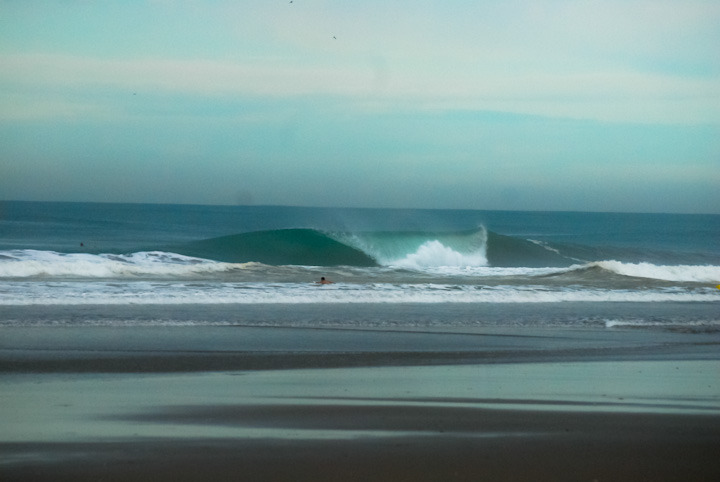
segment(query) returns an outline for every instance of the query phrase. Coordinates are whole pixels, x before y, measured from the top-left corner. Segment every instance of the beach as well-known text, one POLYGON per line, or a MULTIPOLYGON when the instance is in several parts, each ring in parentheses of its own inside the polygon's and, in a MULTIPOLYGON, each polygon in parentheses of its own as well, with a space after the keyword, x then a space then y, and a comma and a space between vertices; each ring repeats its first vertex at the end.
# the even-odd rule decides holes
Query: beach
POLYGON ((600 480, 717 480, 720 475, 717 447, 720 436, 720 332, 700 329, 684 332, 627 328, 509 327, 382 329, 240 326, 0 326, 0 477, 4 480, 416 480, 600 480))
POLYGON ((464 481, 720 481, 720 354, 718 216, 708 215, 230 206, 3 202, 0 243, 0 480, 4 481, 464 481))

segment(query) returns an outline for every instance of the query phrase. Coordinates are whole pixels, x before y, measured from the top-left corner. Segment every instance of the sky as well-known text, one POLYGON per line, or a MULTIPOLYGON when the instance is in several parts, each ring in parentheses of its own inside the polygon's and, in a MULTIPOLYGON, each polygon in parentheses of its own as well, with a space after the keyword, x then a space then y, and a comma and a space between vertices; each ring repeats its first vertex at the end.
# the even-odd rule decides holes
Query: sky
POLYGON ((305 0, 205 1, 135 0, 79 1, 0 0, 0 199, 10 200, 476 209, 720 213, 720 2, 713 0, 369 0, 357 1, 305 0))

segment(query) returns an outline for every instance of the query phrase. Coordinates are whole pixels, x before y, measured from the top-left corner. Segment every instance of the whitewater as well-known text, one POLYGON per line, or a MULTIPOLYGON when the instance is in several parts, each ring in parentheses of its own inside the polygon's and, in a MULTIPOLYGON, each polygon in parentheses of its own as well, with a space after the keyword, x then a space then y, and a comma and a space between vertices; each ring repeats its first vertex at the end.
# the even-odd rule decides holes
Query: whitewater
MULTIPOLYGON (((720 326, 718 304, 720 297, 720 254, 713 238, 718 235, 717 217, 707 216, 392 210, 334 210, 311 208, 5 203, 0 230, 0 324, 57 323, 49 309, 77 307, 78 313, 61 319, 63 324, 124 323, 175 323, 157 311, 203 306, 207 315, 184 319, 183 324, 270 323, 262 313, 300 305, 314 310, 305 322, 323 324, 344 314, 322 316, 323 312, 353 311, 356 319, 365 319, 358 307, 383 306, 394 313, 394 323, 415 325, 420 317, 430 323, 484 324, 504 307, 514 306, 514 321, 581 324, 590 319, 611 326, 720 326), (317 285, 320 277, 329 278, 333 284, 317 285), (115 313, 98 315, 98 306, 115 313), (238 307, 230 317, 223 307, 238 307)), ((289 309, 271 321, 281 325, 295 324, 289 309)), ((364 323, 383 323, 381 312, 364 323)))

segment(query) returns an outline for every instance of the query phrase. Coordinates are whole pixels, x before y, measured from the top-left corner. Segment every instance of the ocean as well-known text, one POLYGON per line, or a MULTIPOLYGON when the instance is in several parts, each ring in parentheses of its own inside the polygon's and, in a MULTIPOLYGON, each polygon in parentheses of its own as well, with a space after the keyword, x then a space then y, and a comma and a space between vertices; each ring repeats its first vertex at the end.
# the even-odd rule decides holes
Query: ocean
POLYGON ((219 206, 32 202, 0 201, 0 326, 62 325, 151 326, 244 325, 248 326, 443 329, 503 326, 530 327, 555 326, 720 331, 720 215, 710 215, 450 210, 317 208, 270 206, 219 206), (322 276, 333 284, 317 284, 322 276))
POLYGON ((443 210, 342 209, 266 206, 221 206, 0 202, 0 442, 0 479, 5 480, 365 480, 718 480, 717 442, 720 431, 720 248, 720 216, 691 215, 443 210))

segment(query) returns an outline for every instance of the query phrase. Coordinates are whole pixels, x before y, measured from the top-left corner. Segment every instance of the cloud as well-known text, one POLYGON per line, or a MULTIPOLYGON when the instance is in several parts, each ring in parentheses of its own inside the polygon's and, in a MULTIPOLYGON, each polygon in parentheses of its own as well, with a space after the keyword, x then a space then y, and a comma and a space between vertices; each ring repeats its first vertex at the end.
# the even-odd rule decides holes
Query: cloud
POLYGON ((386 72, 382 82, 377 81, 379 74, 372 65, 359 66, 295 65, 264 59, 241 61, 145 59, 137 60, 102 59, 62 55, 18 55, 0 55, 0 63, 5 66, 0 75, 0 85, 5 86, 6 93, 0 100, 4 108, 3 118, 21 119, 36 116, 62 116, 104 112, 98 90, 125 90, 129 94, 140 90, 152 94, 180 94, 209 96, 282 97, 305 96, 335 97, 360 103, 375 102, 381 105, 411 104, 420 109, 494 110, 525 114, 611 121, 686 123, 720 122, 720 80, 715 78, 691 78, 661 74, 620 71, 616 72, 578 73, 527 72, 520 76, 503 73, 467 72, 461 75, 449 76, 439 73, 411 74, 397 70, 386 72), (82 100, 72 101, 72 96, 82 100))
POLYGON ((341 2, 310 0, 290 4, 231 2, 156 2, 132 8, 121 2, 110 8, 91 8, 82 43, 68 33, 77 22, 77 12, 67 8, 55 10, 48 33, 22 28, 22 19, 34 18, 30 8, 0 49, 0 88, 6 93, 0 100, 1 118, 16 119, 40 116, 106 115, 113 109, 101 93, 142 91, 146 95, 220 96, 273 99, 308 96, 330 98, 351 108, 390 109, 412 105, 416 109, 494 110, 524 114, 619 122, 672 123, 720 123, 720 3, 709 0, 612 0, 473 2, 442 2, 423 0, 408 2, 341 2), (160 27, 155 20, 166 19, 160 27))

